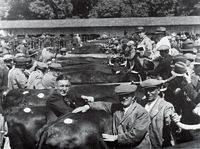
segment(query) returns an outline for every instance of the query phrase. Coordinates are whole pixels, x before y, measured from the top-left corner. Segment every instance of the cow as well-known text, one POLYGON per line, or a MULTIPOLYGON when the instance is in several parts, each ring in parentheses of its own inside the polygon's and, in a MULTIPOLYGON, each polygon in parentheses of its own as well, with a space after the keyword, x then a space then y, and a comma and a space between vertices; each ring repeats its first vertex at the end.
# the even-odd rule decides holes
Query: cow
POLYGON ((84 43, 82 47, 75 48, 77 49, 71 51, 71 53, 76 54, 87 54, 91 53, 96 54, 101 53, 101 54, 106 52, 106 50, 104 46, 104 44, 98 43, 85 43, 85 45, 84 43))
MULTIPOLYGON (((33 149, 37 148, 35 147, 36 141, 35 136, 38 130, 47 123, 46 102, 49 96, 52 92, 52 90, 36 90, 20 89, 16 89, 18 90, 13 90, 9 92, 3 101, 4 115, 6 120, 8 124, 8 135, 10 138, 10 142, 12 149, 26 149, 28 148, 33 149)), ((78 107, 86 103, 79 96, 84 95, 94 96, 98 100, 103 100, 112 101, 114 96, 113 94, 115 85, 75 85, 71 87, 73 91, 77 97, 76 103, 78 107)), ((52 121, 56 119, 50 120, 52 121)))
POLYGON ((58 120, 50 124, 43 127, 38 133, 38 142, 37 149, 91 149, 107 149, 108 147, 106 143, 102 140, 101 134, 104 133, 111 133, 112 127, 112 116, 105 112, 103 111, 91 110, 85 113, 78 113, 74 114, 74 113, 67 114, 62 117, 58 120))
POLYGON ((71 77, 71 82, 74 84, 89 84, 104 83, 108 83, 123 82, 140 81, 139 73, 132 71, 128 71, 126 67, 117 65, 110 65, 107 57, 103 58, 93 57, 85 56, 87 57, 60 57, 56 60, 63 66, 62 72, 66 75, 71 77))

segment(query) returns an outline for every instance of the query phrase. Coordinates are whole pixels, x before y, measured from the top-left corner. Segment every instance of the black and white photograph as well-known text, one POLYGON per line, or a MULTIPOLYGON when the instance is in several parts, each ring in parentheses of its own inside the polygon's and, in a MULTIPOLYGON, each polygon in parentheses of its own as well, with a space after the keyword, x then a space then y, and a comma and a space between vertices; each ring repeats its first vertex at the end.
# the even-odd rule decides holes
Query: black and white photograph
POLYGON ((177 148, 184 149, 200 149, 200 0, 0 0, 0 149, 173 149, 177 148))

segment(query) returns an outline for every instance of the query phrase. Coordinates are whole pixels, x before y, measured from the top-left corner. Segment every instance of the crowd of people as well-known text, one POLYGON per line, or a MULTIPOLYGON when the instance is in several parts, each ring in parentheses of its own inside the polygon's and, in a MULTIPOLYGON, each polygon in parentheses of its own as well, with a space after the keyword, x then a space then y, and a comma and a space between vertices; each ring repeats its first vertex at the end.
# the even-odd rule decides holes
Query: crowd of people
MULTIPOLYGON (((184 129, 196 129, 196 126, 192 127, 185 126, 185 124, 195 124, 199 123, 200 111, 200 96, 199 92, 200 86, 200 35, 193 36, 188 33, 174 33, 168 34, 165 27, 160 27, 156 29, 154 36, 149 36, 145 31, 145 27, 138 27, 135 34, 129 35, 125 32, 124 37, 113 37, 108 40, 106 53, 111 53, 114 55, 108 59, 108 65, 119 65, 126 68, 129 71, 137 72, 141 77, 139 86, 133 85, 120 85, 116 87, 115 92, 118 96, 120 100, 120 104, 115 104, 103 102, 96 102, 93 97, 82 96, 83 99, 88 100, 88 104, 82 107, 77 108, 72 112, 85 112, 89 109, 101 109, 113 114, 113 134, 103 134, 104 140, 110 142, 117 143, 116 148, 128 147, 149 148, 160 148, 165 146, 169 146, 189 140, 196 139, 197 135, 193 135, 197 132, 186 131, 186 135, 182 134, 180 136, 176 136, 172 127, 173 123, 184 129), (144 95, 141 103, 137 103, 135 93, 138 88, 142 88, 144 95), (191 134, 191 139, 185 137, 191 134)), ((27 49, 26 40, 24 40, 16 47, 15 52, 9 51, 8 45, 2 40, 1 45, 0 82, 0 93, 5 94, 9 91, 15 89, 53 89, 57 88, 61 96, 66 96, 71 84, 69 79, 60 74, 62 69, 62 65, 56 62, 57 56, 66 56, 69 51, 84 46, 80 38, 77 34, 71 49, 63 48, 59 49, 59 52, 55 52, 55 49, 46 45, 40 51, 33 49, 27 49)), ((66 101, 55 104, 55 100, 48 103, 53 111, 62 111, 65 106, 69 106, 66 101)), ((100 40, 108 37, 104 35, 100 40)))

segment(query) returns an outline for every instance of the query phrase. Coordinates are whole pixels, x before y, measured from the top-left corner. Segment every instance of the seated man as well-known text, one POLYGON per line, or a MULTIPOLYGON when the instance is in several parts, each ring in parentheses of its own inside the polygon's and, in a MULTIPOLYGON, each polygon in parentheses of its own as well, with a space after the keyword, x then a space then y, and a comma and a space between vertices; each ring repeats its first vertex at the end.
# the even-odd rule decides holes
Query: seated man
POLYGON ((73 113, 81 112, 85 112, 90 109, 103 110, 112 114, 113 116, 113 122, 112 120, 113 126, 113 134, 103 134, 103 137, 105 141, 107 141, 112 142, 116 149, 117 148, 133 148, 135 147, 139 149, 147 149, 151 148, 151 146, 149 136, 149 132, 150 118, 148 112, 140 105, 136 102, 135 97, 135 92, 137 88, 138 87, 134 85, 124 84, 117 86, 115 89, 115 93, 119 96, 120 102, 121 103, 100 102, 102 101, 96 102, 92 102, 87 105, 80 107, 74 110, 73 113))

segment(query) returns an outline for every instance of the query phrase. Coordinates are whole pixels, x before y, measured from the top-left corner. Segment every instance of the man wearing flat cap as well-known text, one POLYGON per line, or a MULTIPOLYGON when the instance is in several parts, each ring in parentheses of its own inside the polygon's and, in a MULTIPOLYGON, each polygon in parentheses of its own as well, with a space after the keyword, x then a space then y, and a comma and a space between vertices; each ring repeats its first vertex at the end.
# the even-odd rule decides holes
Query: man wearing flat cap
POLYGON ((140 105, 135 101, 135 92, 137 88, 137 86, 128 84, 121 84, 115 88, 115 92, 118 96, 120 101, 120 103, 101 102, 102 101, 96 102, 92 102, 85 106, 76 108, 73 112, 74 113, 81 112, 85 112, 90 109, 103 110, 113 115, 113 127, 112 134, 102 134, 103 139, 106 141, 112 142, 114 144, 115 148, 124 149, 122 148, 130 149, 134 148, 143 149, 150 149, 151 147, 148 130, 149 130, 150 119, 149 116, 148 112, 140 105))
POLYGON ((160 97, 161 92, 165 90, 162 87, 162 86, 164 82, 163 80, 152 79, 148 79, 142 82, 141 82, 140 86, 144 89, 147 103, 144 108, 149 112, 151 118, 150 133, 150 138, 152 145, 153 149, 154 147, 155 149, 173 145, 171 142, 175 140, 172 138, 170 124, 171 126, 172 121, 178 124, 179 126, 180 118, 176 112, 175 114, 175 110, 173 105, 165 100, 161 95, 160 97))

